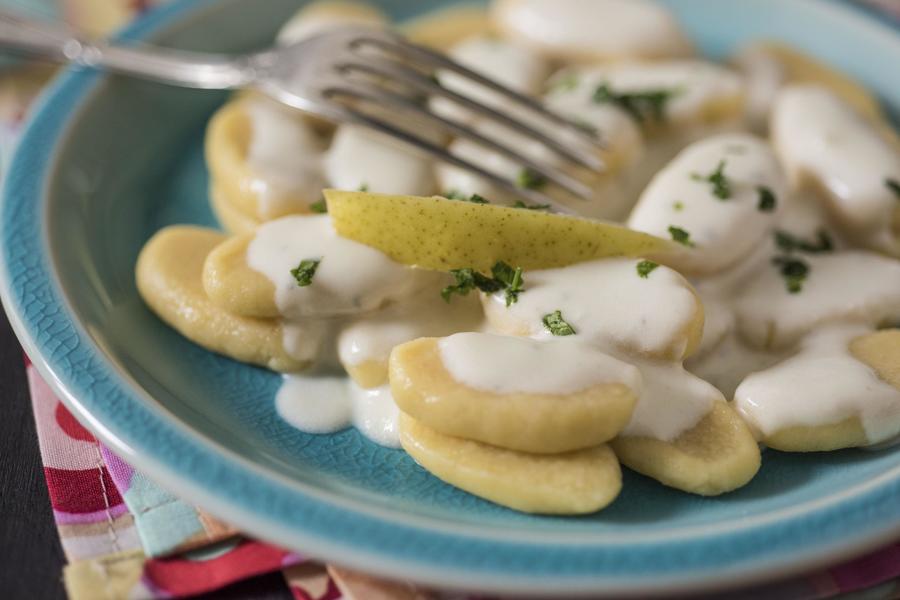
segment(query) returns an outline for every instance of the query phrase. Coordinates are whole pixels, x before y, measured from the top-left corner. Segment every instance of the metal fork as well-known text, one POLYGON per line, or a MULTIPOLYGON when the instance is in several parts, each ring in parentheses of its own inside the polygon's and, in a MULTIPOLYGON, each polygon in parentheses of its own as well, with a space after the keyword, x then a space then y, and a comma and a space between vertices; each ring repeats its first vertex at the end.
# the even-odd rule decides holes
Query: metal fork
POLYGON ((410 43, 394 32, 359 27, 335 29, 287 46, 246 55, 232 56, 184 51, 146 45, 134 46, 78 38, 65 28, 0 11, 0 47, 41 56, 48 59, 101 69, 184 87, 211 89, 254 88, 282 103, 338 123, 350 122, 384 133, 443 162, 474 172, 494 185, 539 204, 548 204, 560 213, 573 210, 538 189, 529 189, 454 154, 414 129, 402 126, 411 118, 459 138, 468 139, 502 155, 580 199, 591 199, 591 185, 573 173, 590 176, 603 170, 599 138, 564 117, 546 109, 538 101, 492 81, 430 49, 410 43), (451 100, 479 119, 492 121, 528 140, 539 141, 562 166, 537 161, 505 143, 477 131, 471 125, 435 114, 421 98, 421 94, 451 100), (483 105, 440 85, 434 73, 451 71, 497 93, 504 110, 483 105), (385 113, 403 115, 403 119, 384 119, 385 113))

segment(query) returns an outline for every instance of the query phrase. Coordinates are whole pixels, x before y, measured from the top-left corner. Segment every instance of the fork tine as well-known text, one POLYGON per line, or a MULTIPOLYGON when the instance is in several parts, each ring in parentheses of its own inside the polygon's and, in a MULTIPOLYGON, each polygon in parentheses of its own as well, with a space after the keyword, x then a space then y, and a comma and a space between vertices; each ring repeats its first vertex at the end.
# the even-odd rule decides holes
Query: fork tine
MULTIPOLYGON (((534 171, 573 194, 584 199, 591 199, 592 190, 589 186, 559 169, 543 164, 483 135, 470 127, 443 117, 434 113, 423 106, 399 94, 385 90, 373 91, 364 91, 346 87, 340 89, 340 94, 347 95, 379 105, 402 108, 424 118, 428 123, 436 123, 448 130, 457 137, 468 139, 497 152, 505 156, 520 165, 534 171)), ((358 68, 377 75, 377 70, 370 69, 368 65, 348 65, 348 68, 358 68)))
MULTIPOLYGON (((415 135, 384 120, 361 111, 351 106, 341 106, 348 120, 382 133, 428 154, 437 160, 451 164, 474 173, 495 185, 532 202, 538 204, 549 204, 554 211, 565 214, 574 214, 573 210, 556 200, 538 191, 519 187, 513 181, 490 172, 467 160, 458 157, 448 152, 445 148, 422 137, 415 135)), ((339 95, 346 90, 335 88, 328 91, 329 95, 339 95)))
POLYGON ((441 68, 450 70, 525 106, 542 117, 563 127, 580 137, 583 142, 589 144, 595 144, 596 140, 563 116, 549 110, 537 100, 498 83, 454 61, 441 53, 423 46, 412 44, 399 35, 388 32, 381 32, 385 36, 379 37, 363 34, 357 42, 367 42, 387 50, 397 49, 391 47, 388 40, 404 51, 412 54, 417 58, 427 63, 433 68, 441 68))
MULTIPOLYGON (((479 103, 442 86, 413 69, 401 67, 397 62, 378 61, 379 68, 386 71, 386 76, 398 79, 420 91, 446 98, 463 106, 472 112, 499 122, 507 127, 539 142, 571 161, 593 170, 602 170, 604 166, 602 159, 594 153, 574 147, 569 147, 543 132, 489 106, 479 103)), ((535 106, 535 110, 541 114, 551 114, 553 121, 561 123, 570 131, 574 132, 586 148, 602 148, 597 139, 590 136, 563 117, 550 112, 535 101, 489 81, 491 89, 498 89, 505 95, 513 94, 518 98, 526 99, 535 106)), ((376 38, 364 38, 368 41, 375 42, 376 38)), ((479 81, 488 81, 479 75, 479 81)))

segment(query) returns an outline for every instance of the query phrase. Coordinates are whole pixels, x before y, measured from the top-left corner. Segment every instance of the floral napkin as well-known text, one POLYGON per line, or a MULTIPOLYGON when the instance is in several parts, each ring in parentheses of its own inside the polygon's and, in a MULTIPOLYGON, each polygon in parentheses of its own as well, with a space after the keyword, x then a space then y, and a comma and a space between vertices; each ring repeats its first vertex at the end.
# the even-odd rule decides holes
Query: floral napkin
MULTIPOLYGON (((55 519, 68 564, 63 575, 70 599, 177 598, 215 591, 236 582, 266 573, 281 572, 285 587, 297 600, 393 600, 462 599, 471 597, 419 589, 407 584, 390 582, 310 560, 301 555, 247 537, 229 525, 165 491, 102 445, 71 415, 30 363, 26 364, 45 475, 55 519)), ((730 595, 726 598, 822 599, 863 590, 866 600, 900 598, 900 544, 894 544, 860 559, 801 578, 730 595)), ((81 30, 102 36, 156 3, 150 0, 0 0, 0 6, 65 20, 81 30)), ((48 66, 7 60, 0 65, 0 167, 6 164, 29 104, 55 71, 48 66)), ((900 3, 896 0, 872 0, 883 3, 900 19, 900 3)))

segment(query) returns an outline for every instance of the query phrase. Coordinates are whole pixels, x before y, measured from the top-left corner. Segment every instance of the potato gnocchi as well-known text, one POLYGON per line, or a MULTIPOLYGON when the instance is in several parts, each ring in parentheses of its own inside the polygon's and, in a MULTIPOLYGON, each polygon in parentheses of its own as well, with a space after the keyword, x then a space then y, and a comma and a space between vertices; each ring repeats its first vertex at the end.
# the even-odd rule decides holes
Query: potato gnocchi
MULTIPOLYGON (((727 493, 747 484, 761 467, 760 444, 791 453, 892 444, 900 435, 900 281, 900 144, 873 96, 847 77, 792 49, 770 41, 753 42, 735 54, 729 66, 701 59, 669 11, 650 0, 494 0, 489 10, 458 8, 403 25, 402 32, 543 103, 604 140, 598 154, 608 168, 591 181, 592 198, 576 200, 488 147, 434 134, 452 153, 554 197, 579 216, 558 215, 453 166, 438 165, 392 140, 351 124, 333 125, 295 112, 255 94, 238 94, 212 117, 205 137, 212 209, 228 234, 191 226, 166 227, 147 242, 136 263, 137 288, 148 307, 183 336, 216 353, 284 375, 275 406, 286 422, 308 433, 327 434, 353 424, 376 444, 402 448, 423 468, 450 485, 517 511, 585 515, 612 504, 623 486, 620 464, 672 488, 703 496, 727 493)), ((386 27, 389 21, 376 8, 358 2, 313 2, 285 24, 277 43, 289 44, 340 26, 386 27)), ((554 160, 545 147, 477 118, 452 101, 410 96, 440 114, 511 144, 536 161, 554 160)), ((441 85, 503 111, 498 96, 445 71, 433 74, 441 85)), ((536 122, 562 144, 581 143, 536 122)))

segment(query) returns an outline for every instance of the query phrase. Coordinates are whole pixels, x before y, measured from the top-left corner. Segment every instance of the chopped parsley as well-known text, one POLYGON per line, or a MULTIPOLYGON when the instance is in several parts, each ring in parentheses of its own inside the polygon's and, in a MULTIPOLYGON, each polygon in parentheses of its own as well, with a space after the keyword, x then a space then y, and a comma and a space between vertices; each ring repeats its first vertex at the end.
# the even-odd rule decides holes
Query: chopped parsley
POLYGON ((456 282, 442 289, 441 296, 446 302, 450 302, 452 295, 457 294, 461 296, 466 296, 475 288, 487 293, 492 293, 497 291, 502 288, 502 284, 478 272, 471 268, 465 268, 461 269, 456 269, 449 272, 456 282))
POLYGON ((784 279, 787 291, 793 295, 802 291, 803 285, 810 273, 810 265, 805 261, 796 257, 795 252, 800 252, 812 254, 827 252, 834 250, 834 244, 829 234, 823 228, 816 231, 816 239, 812 241, 803 239, 783 230, 776 230, 774 234, 775 243, 783 254, 773 257, 772 264, 778 268, 780 273, 784 279))
POLYGON ((648 278, 649 274, 659 266, 658 264, 652 261, 647 260, 643 260, 637 263, 636 268, 639 277, 644 278, 648 278))
POLYGON ((309 207, 310 212, 314 213, 321 214, 327 213, 327 207, 326 203, 324 199, 321 199, 318 201, 310 204, 309 207))
POLYGON ((523 269, 519 267, 514 268, 502 261, 498 261, 491 269, 491 278, 471 268, 451 270, 450 274, 454 277, 454 284, 442 288, 441 295, 446 302, 450 302, 452 295, 456 294, 465 296, 475 288, 485 293, 494 293, 504 290, 507 307, 516 302, 520 293, 524 291, 523 269))
POLYGON ((694 243, 690 239, 690 234, 685 230, 679 227, 675 226, 669 226, 668 230, 673 240, 676 242, 689 247, 694 247, 694 243))
POLYGON ((359 186, 358 191, 361 192, 368 192, 369 190, 369 186, 367 183, 363 183, 359 186))
POLYGON ((455 189, 451 189, 443 194, 443 197, 452 200, 470 202, 476 204, 490 204, 489 200, 478 194, 473 194, 469 196, 464 195, 463 193, 455 189))
POLYGON ((892 178, 886 178, 883 183, 891 190, 898 200, 900 200, 900 181, 892 178))
POLYGON ((517 186, 526 189, 539 189, 544 186, 547 182, 546 178, 538 172, 528 168, 523 168, 518 174, 516 182, 517 186))
POLYGON ((712 184, 712 194, 721 200, 728 200, 731 196, 731 185, 724 172, 727 162, 723 159, 718 164, 715 170, 710 174, 705 176, 695 173, 690 176, 696 181, 703 181, 712 184))
POLYGON ((514 208, 519 208, 529 210, 549 210, 552 206, 549 204, 533 204, 529 205, 522 201, 518 200, 513 205, 514 208))
POLYGON ((563 319, 560 309, 543 316, 542 321, 544 325, 550 332, 553 336, 565 336, 577 334, 576 333, 575 329, 563 319))
POLYGON ((638 122, 643 123, 651 120, 659 122, 663 121, 665 117, 665 108, 668 101, 675 95, 674 91, 665 89, 651 90, 646 90, 638 92, 616 92, 606 83, 602 83, 595 88, 592 98, 594 102, 599 104, 612 103, 624 110, 638 122))
POLYGON ((816 241, 811 241, 802 239, 786 231, 780 230, 776 230, 774 234, 775 242, 779 249, 786 253, 791 253, 795 251, 810 253, 818 253, 829 252, 834 249, 834 244, 828 232, 823 229, 819 229, 816 233, 816 241))
POLYGON ((507 307, 516 302, 520 292, 524 291, 523 285, 524 283, 522 267, 513 268, 503 261, 498 261, 492 268, 492 273, 494 280, 500 282, 505 288, 505 299, 507 307))
POLYGON ((673 203, 673 208, 676 212, 680 212, 684 210, 684 206, 683 202, 679 201, 677 201, 673 203))
POLYGON ((784 279, 787 291, 792 294, 799 293, 802 289, 804 283, 808 276, 810 269, 809 264, 800 259, 788 256, 777 256, 772 259, 772 264, 779 268, 780 273, 784 279))
POLYGON ((310 285, 321 261, 321 259, 303 259, 297 267, 290 270, 291 275, 294 277, 299 287, 305 287, 310 285))
POLYGON ((773 191, 769 188, 765 186, 757 186, 758 198, 758 203, 757 207, 760 212, 773 212, 777 205, 777 200, 773 191))

